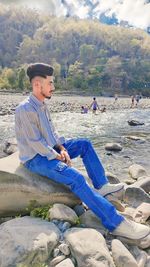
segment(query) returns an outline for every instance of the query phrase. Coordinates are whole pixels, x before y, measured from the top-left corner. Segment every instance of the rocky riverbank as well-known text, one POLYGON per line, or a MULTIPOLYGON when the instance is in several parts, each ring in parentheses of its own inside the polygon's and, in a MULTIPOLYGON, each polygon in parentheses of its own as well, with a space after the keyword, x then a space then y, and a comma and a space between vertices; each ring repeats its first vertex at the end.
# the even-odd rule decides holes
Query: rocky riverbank
MULTIPOLYGON (((0 206, 1 213, 0 218, 0 266, 5 267, 83 267, 87 266, 92 267, 149 267, 150 261, 150 235, 142 239, 129 239, 119 236, 115 236, 103 227, 98 217, 93 214, 84 204, 78 204, 78 200, 74 198, 70 192, 66 192, 66 189, 57 184, 55 184, 46 178, 38 176, 29 172, 22 166, 20 166, 17 154, 14 154, 6 158, 0 160, 0 206), (21 211, 26 203, 26 214, 30 214, 30 216, 21 216, 21 211), (12 211, 18 212, 18 217, 12 217, 12 211), (7 217, 2 218, 2 214, 7 214, 7 217), (48 198, 42 199, 46 194, 48 198), (50 205, 42 207, 46 203, 50 205)), ((139 223, 150 225, 150 177, 142 166, 136 165, 131 165, 129 171, 133 185, 126 185, 125 190, 119 200, 112 198, 108 198, 116 207, 120 213, 129 219, 139 223)), ((110 183, 115 183, 119 182, 118 176, 108 175, 110 183)))
MULTIPOLYGON (((124 239, 111 235, 100 223, 99 219, 89 210, 83 205, 77 205, 71 208, 65 201, 63 204, 64 195, 57 194, 56 197, 51 192, 50 197, 41 191, 45 189, 43 185, 35 187, 38 182, 33 176, 23 184, 21 177, 14 177, 14 173, 7 181, 6 176, 7 171, 13 166, 12 161, 6 163, 6 170, 1 169, 0 203, 1 207, 0 230, 0 266, 5 267, 83 267, 150 267, 150 239, 143 243, 142 242, 124 239), (40 206, 38 211, 32 213, 32 216, 23 216, 20 218, 11 217, 10 208, 15 210, 15 215, 21 216, 21 210, 25 211, 30 201, 35 199, 35 195, 38 202, 50 200, 54 205, 48 209, 47 220, 31 217, 40 213, 40 216, 44 218, 46 209, 40 206), (33 186, 28 186, 34 178, 33 186), (5 215, 2 212, 4 207, 5 215)), ((53 115, 56 126, 60 126, 61 134, 73 137, 82 136, 92 137, 96 148, 98 152, 105 164, 107 172, 106 174, 112 184, 121 181, 122 176, 127 185, 126 190, 122 200, 117 202, 113 199, 109 199, 117 208, 120 213, 134 221, 150 225, 150 190, 149 161, 149 117, 150 99, 142 99, 137 108, 130 109, 130 98, 119 98, 115 104, 113 98, 97 98, 99 104, 107 108, 106 113, 96 116, 91 113, 86 116, 81 114, 81 106, 92 102, 92 97, 67 96, 53 96, 51 100, 47 102, 50 110, 55 113, 53 115), (136 119, 140 121, 144 121, 144 125, 132 127, 126 122, 130 119, 136 119), (66 122, 69 128, 66 131, 66 122), (129 114, 132 110, 134 114, 129 114)), ((2 95, 0 105, 2 133, 1 135, 2 141, 7 139, 7 137, 14 137, 14 116, 15 107, 27 96, 17 95, 2 95)), ((10 142, 6 142, 4 146, 4 150, 6 154, 10 154, 16 150, 16 142, 15 139, 10 142)), ((86 177, 84 170, 79 168, 83 173, 86 177)), ((4 168, 3 161, 1 167, 4 168)), ((71 197, 66 199, 71 201, 71 197)), ((26 172, 25 179, 28 177, 26 172)))
MULTIPOLYGON (((54 95, 53 97, 52 95, 52 99, 47 101, 48 106, 51 112, 62 112, 66 111, 75 112, 81 112, 81 106, 83 106, 87 104, 88 106, 90 105, 92 101, 92 97, 86 96, 62 96, 58 95, 58 96, 54 95)), ((13 95, 15 94, 7 95, 2 95, 1 93, 0 111, 0 115, 9 115, 14 114, 15 109, 17 105, 27 97, 28 96, 18 95, 20 94, 13 95)), ((98 101, 100 107, 106 107, 106 110, 108 110, 129 109, 131 105, 131 99, 129 98, 120 98, 119 97, 117 101, 114 101, 114 98, 101 97, 97 97, 97 101, 98 101)), ((139 106, 134 108, 138 109, 146 109, 150 108, 150 99, 141 99, 138 105, 139 106)))
MULTIPOLYGON (((106 170, 114 173, 119 176, 123 182, 128 176, 127 169, 131 163, 142 164, 149 172, 150 170, 149 161, 148 161, 150 150, 150 107, 149 109, 150 99, 141 99, 138 108, 130 108, 130 98, 119 98, 115 104, 113 98, 97 98, 99 104, 107 107, 106 112, 102 113, 98 111, 96 117, 91 111, 87 114, 81 114, 81 105, 90 104, 93 97, 81 96, 66 96, 54 95, 51 100, 47 100, 48 107, 52 111, 51 114, 54 124, 60 135, 65 136, 65 138, 87 138, 91 140, 106 170), (119 152, 106 151, 105 146, 108 143, 118 143, 122 146, 122 150, 119 152), (139 121, 141 125, 137 126, 133 126, 129 125, 128 121, 134 121, 139 121)), ((15 133, 14 116, 15 108, 21 101, 27 97, 27 96, 11 94, 13 95, 1 95, 0 109, 3 115, 0 118, 0 158, 15 151, 16 143, 15 138, 15 133)), ((76 159, 73 163, 76 168, 82 167, 79 159, 76 159)))

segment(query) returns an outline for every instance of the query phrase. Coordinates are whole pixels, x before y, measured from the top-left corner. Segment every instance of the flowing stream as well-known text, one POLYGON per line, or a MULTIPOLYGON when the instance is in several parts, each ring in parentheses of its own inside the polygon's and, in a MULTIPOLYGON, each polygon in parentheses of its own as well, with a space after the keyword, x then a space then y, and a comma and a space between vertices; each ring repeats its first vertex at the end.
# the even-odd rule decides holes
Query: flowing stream
MULTIPOLYGON (((117 110, 108 110, 104 113, 99 113, 96 115, 92 114, 91 112, 87 114, 81 114, 78 112, 72 112, 68 111, 56 113, 52 113, 53 122, 56 127, 61 135, 63 135, 67 138, 85 137, 91 140, 98 154, 102 161, 106 170, 111 172, 115 174, 122 180, 129 178, 128 173, 128 168, 131 164, 135 163, 143 165, 146 169, 149 174, 150 172, 150 163, 149 165, 150 157, 150 109, 121 109, 117 110), (116 152, 109 153, 105 149, 105 144, 109 142, 115 142, 120 143, 123 147, 123 151, 114 153, 116 152), (140 126, 133 127, 128 125, 127 121, 131 119, 135 119, 144 122, 144 125, 140 126), (126 139, 128 138, 125 137, 129 135, 141 137, 141 140, 137 141, 126 139)), ((3 116, 0 116, 0 152, 2 157, 2 149, 4 142, 13 137, 15 137, 14 126, 14 115, 7 115, 3 116)), ((74 160, 74 166, 82 170, 84 169, 80 158, 74 160)))

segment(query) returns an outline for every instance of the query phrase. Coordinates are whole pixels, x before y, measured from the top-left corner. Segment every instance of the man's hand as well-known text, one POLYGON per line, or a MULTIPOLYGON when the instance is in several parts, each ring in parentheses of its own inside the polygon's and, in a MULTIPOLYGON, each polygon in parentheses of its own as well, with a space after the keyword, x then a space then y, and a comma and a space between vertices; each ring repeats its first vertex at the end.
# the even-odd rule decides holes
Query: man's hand
POLYGON ((73 165, 71 164, 71 160, 69 155, 67 151, 63 145, 55 145, 56 148, 60 150, 60 151, 57 157, 56 158, 61 161, 65 162, 68 166, 69 166, 73 165))
POLYGON ((64 162, 69 166, 73 165, 71 164, 71 160, 69 155, 67 151, 65 150, 67 149, 62 149, 56 158, 61 161, 64 162))
POLYGON ((62 150, 60 151, 61 159, 61 160, 67 164, 69 166, 71 166, 71 160, 69 155, 67 151, 66 150, 62 150))

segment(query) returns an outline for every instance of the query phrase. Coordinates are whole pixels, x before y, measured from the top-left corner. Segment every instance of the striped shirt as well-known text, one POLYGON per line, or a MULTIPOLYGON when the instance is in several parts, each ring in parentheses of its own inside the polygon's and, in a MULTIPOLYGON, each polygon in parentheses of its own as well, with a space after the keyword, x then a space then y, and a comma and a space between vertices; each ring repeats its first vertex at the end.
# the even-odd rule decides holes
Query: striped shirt
POLYGON ((54 148, 55 145, 63 144, 66 140, 62 137, 59 137, 55 129, 51 120, 50 113, 45 103, 38 100, 35 96, 31 94, 31 95, 16 108, 15 115, 15 127, 17 142, 19 150, 19 156, 22 163, 24 163, 33 158, 37 154, 39 154, 46 157, 50 160, 55 158, 58 154, 54 148))

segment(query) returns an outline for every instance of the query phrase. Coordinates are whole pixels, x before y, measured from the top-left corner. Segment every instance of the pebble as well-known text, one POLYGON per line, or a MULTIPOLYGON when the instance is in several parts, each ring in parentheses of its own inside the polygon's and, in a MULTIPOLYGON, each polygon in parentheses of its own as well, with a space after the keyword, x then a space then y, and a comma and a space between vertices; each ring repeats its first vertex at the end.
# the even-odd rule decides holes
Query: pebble
POLYGON ((63 243, 61 244, 60 244, 58 248, 64 255, 68 256, 70 253, 70 249, 68 245, 64 243, 63 243))
POLYGON ((65 259, 67 257, 65 255, 61 255, 55 258, 50 261, 50 267, 52 267, 56 265, 65 259))

